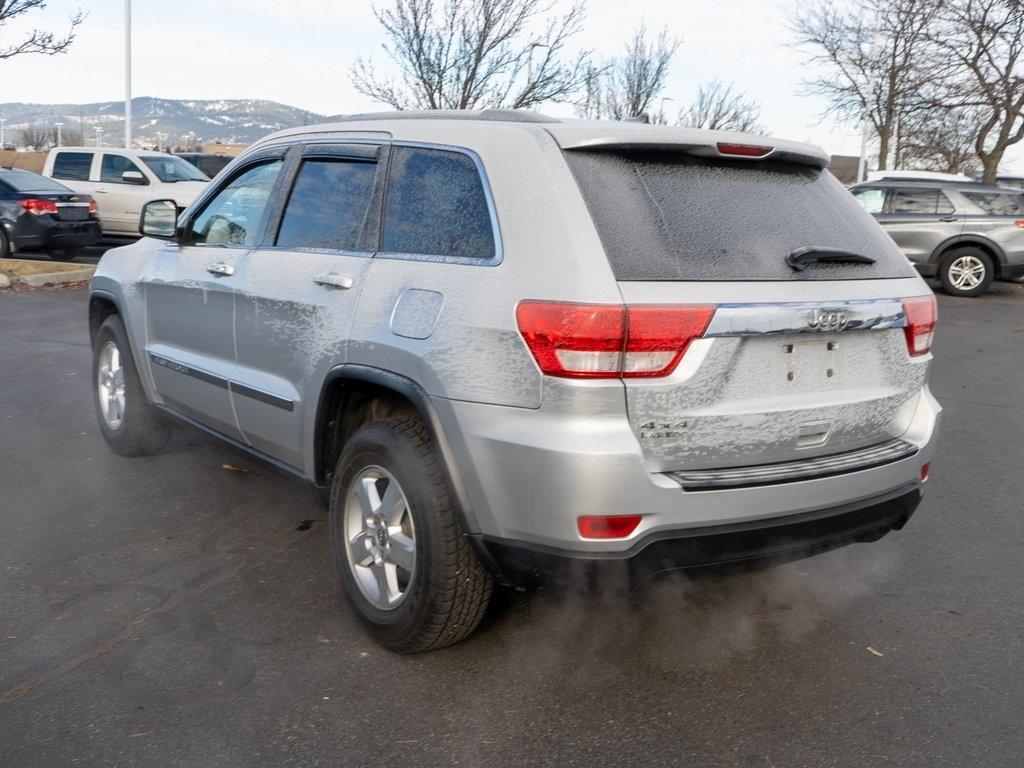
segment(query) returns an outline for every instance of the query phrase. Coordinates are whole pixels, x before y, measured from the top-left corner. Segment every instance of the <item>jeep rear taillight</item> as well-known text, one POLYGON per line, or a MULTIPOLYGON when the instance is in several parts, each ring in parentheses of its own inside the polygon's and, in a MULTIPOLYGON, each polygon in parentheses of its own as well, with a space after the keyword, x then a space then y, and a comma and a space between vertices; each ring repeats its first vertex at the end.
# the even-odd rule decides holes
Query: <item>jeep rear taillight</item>
POLYGON ((927 354, 931 348, 937 317, 937 307, 934 295, 909 298, 903 300, 903 305, 906 322, 904 329, 909 354, 913 357, 927 354))
POLYGON ((519 329, 544 375, 572 378, 629 378, 666 376, 675 369, 692 340, 703 335, 715 311, 715 305, 608 305, 534 301, 523 301, 517 306, 516 316, 519 329))

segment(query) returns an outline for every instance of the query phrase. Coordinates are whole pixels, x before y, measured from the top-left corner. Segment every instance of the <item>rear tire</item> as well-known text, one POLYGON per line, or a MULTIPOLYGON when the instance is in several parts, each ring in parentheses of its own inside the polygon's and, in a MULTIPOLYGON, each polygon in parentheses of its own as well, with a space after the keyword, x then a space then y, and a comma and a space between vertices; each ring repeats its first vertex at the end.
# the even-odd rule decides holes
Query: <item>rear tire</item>
POLYGON ((168 423, 147 400, 135 367, 126 331, 120 317, 115 314, 105 319, 93 341, 93 356, 92 377, 94 392, 94 403, 101 432, 112 449, 122 456, 138 456, 158 453, 165 445, 172 431, 168 423))
POLYGON ((441 648, 461 641, 472 633, 485 613, 492 591, 492 578, 477 559, 453 507, 439 462, 424 424, 418 417, 402 416, 370 422, 361 427, 347 443, 339 459, 332 488, 329 513, 331 545, 347 599, 363 625, 379 644, 399 653, 414 653, 441 648))
POLYGON ((2 228, 0 226, 0 258, 6 259, 11 257, 12 254, 8 238, 2 228))
POLYGON ((939 265, 938 276, 944 290, 947 294, 964 297, 976 297, 987 291, 995 276, 995 268, 992 258, 982 250, 972 247, 955 248, 945 255, 939 265))

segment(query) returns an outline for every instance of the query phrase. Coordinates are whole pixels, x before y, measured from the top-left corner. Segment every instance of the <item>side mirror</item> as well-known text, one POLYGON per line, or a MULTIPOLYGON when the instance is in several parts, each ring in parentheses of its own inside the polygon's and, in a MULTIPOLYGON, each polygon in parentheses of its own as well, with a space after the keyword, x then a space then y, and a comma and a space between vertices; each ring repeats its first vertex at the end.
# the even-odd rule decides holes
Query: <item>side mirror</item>
POLYGON ((122 180, 124 183, 140 185, 147 185, 148 182, 144 175, 139 171, 133 171, 129 170, 122 173, 122 180))
POLYGON ((167 240, 174 240, 176 233, 176 225, 178 210, 175 201, 166 199, 146 201, 141 212, 139 229, 142 235, 167 240))

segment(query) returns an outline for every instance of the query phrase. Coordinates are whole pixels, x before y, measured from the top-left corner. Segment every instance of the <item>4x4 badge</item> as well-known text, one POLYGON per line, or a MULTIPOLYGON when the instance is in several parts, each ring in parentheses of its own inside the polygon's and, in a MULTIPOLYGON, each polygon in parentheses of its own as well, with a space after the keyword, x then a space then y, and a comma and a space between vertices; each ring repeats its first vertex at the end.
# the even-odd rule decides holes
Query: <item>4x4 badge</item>
POLYGON ((844 329, 847 325, 849 321, 848 315, 843 311, 815 308, 811 313, 808 319, 808 327, 813 330, 824 331, 839 331, 844 329))

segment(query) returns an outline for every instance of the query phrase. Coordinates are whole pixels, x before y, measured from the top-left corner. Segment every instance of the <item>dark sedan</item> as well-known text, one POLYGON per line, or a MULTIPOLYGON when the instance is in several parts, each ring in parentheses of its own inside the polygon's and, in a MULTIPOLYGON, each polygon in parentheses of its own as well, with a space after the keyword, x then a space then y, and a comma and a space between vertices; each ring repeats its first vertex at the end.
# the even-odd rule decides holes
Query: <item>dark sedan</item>
POLYGON ((89 195, 79 194, 51 179, 22 169, 0 168, 0 258, 9 257, 14 251, 24 249, 42 249, 53 255, 55 251, 72 250, 96 243, 100 239, 101 233, 96 204, 89 195))

